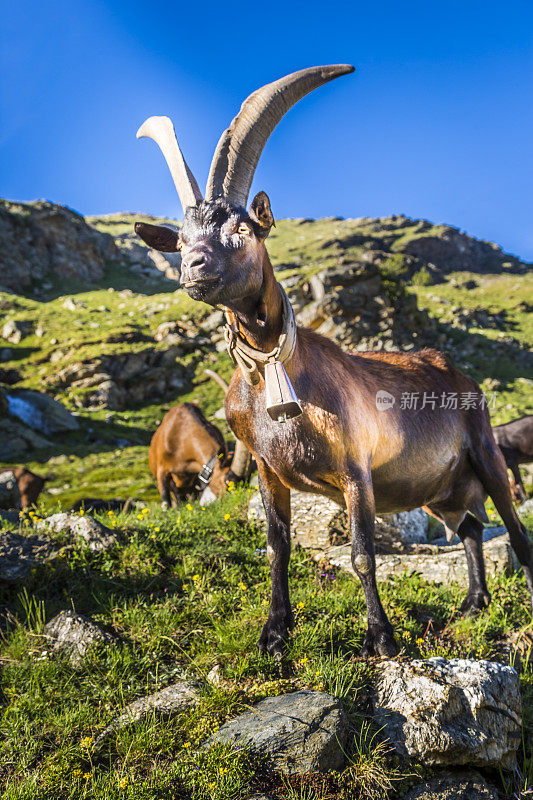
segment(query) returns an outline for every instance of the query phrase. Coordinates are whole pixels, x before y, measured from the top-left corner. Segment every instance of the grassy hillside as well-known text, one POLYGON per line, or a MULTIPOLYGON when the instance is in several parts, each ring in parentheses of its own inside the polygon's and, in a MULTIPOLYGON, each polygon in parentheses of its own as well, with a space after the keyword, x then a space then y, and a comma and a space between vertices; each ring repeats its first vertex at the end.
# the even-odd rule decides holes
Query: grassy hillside
MULTIPOLYGON (((233 367, 225 352, 218 353, 206 338, 179 359, 189 377, 184 387, 150 403, 131 403, 123 410, 80 408, 84 390, 58 384, 58 373, 80 362, 153 350, 163 352, 166 345, 153 339, 161 323, 180 321, 197 333, 212 310, 191 300, 176 284, 159 273, 148 278, 131 270, 131 265, 117 257, 106 262, 103 278, 88 286, 77 280, 49 280, 29 294, 0 293, 0 313, 2 320, 30 320, 33 330, 18 344, 5 343, 0 369, 18 371, 17 388, 26 387, 47 391, 80 415, 80 432, 50 438, 51 446, 33 453, 27 464, 37 472, 52 472, 55 477, 43 499, 48 507, 67 506, 81 497, 137 497, 148 502, 156 499, 155 486, 148 469, 146 445, 166 410, 184 399, 198 402, 210 418, 223 404, 222 390, 204 378, 203 370, 208 365, 229 379, 233 367)), ((385 220, 279 220, 267 243, 279 278, 302 285, 325 268, 356 264, 377 269, 394 304, 402 293, 414 294, 422 314, 415 347, 428 342, 444 349, 460 367, 480 381, 485 390, 498 393, 492 414, 495 423, 505 422, 520 414, 533 412, 532 365, 527 352, 532 343, 533 277, 518 260, 505 261, 497 274, 489 260, 487 274, 461 271, 442 275, 405 252, 421 239, 437 240, 448 228, 398 217, 385 220)), ((120 237, 132 236, 133 221, 140 215, 115 215, 88 220, 93 227, 121 242, 120 237)), ((215 422, 230 436, 223 420, 215 422)))

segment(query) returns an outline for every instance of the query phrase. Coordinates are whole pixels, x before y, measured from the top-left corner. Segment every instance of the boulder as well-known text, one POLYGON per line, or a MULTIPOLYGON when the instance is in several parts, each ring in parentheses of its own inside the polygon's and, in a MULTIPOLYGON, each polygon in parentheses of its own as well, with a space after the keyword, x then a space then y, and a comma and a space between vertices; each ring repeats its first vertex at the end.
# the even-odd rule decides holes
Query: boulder
POLYGON ((0 581, 11 582, 26 579, 37 563, 48 560, 54 552, 52 542, 40 536, 26 536, 18 533, 7 531, 0 531, 0 581))
POLYGON ((518 675, 512 667, 494 662, 457 659, 432 658, 404 663, 389 661, 380 663, 373 701, 376 722, 381 726, 396 752, 403 757, 412 757, 431 765, 469 765, 512 769, 516 764, 516 750, 520 743, 522 714, 518 675))
POLYGON ((21 498, 18 484, 13 471, 9 470, 0 471, 0 509, 21 509, 21 498))
POLYGON ((189 381, 189 370, 180 361, 181 356, 199 346, 199 339, 185 335, 181 344, 170 344, 162 350, 153 347, 133 352, 129 351, 103 355, 88 362, 77 362, 64 368, 50 378, 48 384, 52 389, 70 387, 76 391, 73 399, 78 407, 93 409, 107 408, 113 410, 121 410, 133 404, 150 402, 167 394, 178 392, 186 387, 189 381))
POLYGON ((67 653, 72 666, 79 666, 89 646, 97 643, 115 644, 116 637, 106 632, 98 625, 86 617, 69 610, 64 610, 46 624, 43 633, 51 642, 53 651, 67 653))
POLYGON ((456 772, 445 772, 425 781, 421 782, 415 786, 406 794, 402 796, 402 800, 498 800, 499 796, 497 789, 487 783, 480 773, 473 770, 465 771, 461 770, 456 772))
MULTIPOLYGON (((330 547, 350 542, 350 535, 347 512, 334 501, 322 496, 291 490, 291 535, 298 544, 319 554, 325 554, 330 547)), ((377 516, 375 526, 375 540, 377 552, 401 552, 405 544, 427 541, 428 517, 421 508, 413 511, 377 516)), ((260 495, 258 492, 252 498, 249 505, 249 517, 266 525, 266 518, 260 495)))
POLYGON ((9 462, 13 462, 22 460, 30 454, 34 456, 35 451, 50 446, 50 441, 39 435, 27 427, 9 418, 0 418, 0 428, 1 452, 2 460, 9 462))
POLYGON ((253 752, 266 756, 275 769, 286 774, 305 774, 310 772, 342 769, 345 759, 344 749, 349 733, 348 719, 339 700, 325 693, 303 690, 275 697, 270 697, 256 704, 249 710, 223 725, 209 740, 208 745, 219 742, 228 744, 236 748, 250 748, 253 752))
POLYGON ((200 695, 200 687, 198 683, 185 681, 173 684, 153 694, 136 700, 125 707, 121 714, 115 717, 112 721, 96 739, 94 747, 98 749, 117 731, 134 723, 150 715, 155 715, 161 717, 166 717, 182 713, 190 707, 197 703, 200 695))
POLYGON ((15 393, 7 394, 9 414, 19 419, 34 430, 47 435, 70 431, 79 430, 79 421, 59 402, 43 393, 31 390, 20 390, 15 393))
POLYGON ((114 546, 117 542, 116 533, 90 516, 71 514, 62 512, 38 521, 36 525, 38 530, 58 533, 64 533, 81 543, 87 545, 92 552, 101 552, 114 546))
POLYGON ((1 337, 14 344, 18 344, 22 339, 30 334, 32 329, 32 324, 30 321, 14 320, 9 320, 4 325, 1 332, 1 337))

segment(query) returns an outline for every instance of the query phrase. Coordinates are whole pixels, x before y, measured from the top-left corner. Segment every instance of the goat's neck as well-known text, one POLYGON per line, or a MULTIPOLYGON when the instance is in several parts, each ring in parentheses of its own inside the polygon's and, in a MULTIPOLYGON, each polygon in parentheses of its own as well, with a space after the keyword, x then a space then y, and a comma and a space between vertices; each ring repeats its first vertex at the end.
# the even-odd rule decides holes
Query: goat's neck
POLYGON ((236 315, 241 333, 246 340, 253 346, 265 352, 272 350, 277 344, 283 325, 283 304, 280 286, 276 281, 271 263, 266 249, 264 249, 263 265, 263 280, 262 285, 258 293, 235 302, 230 306, 230 310, 236 315))

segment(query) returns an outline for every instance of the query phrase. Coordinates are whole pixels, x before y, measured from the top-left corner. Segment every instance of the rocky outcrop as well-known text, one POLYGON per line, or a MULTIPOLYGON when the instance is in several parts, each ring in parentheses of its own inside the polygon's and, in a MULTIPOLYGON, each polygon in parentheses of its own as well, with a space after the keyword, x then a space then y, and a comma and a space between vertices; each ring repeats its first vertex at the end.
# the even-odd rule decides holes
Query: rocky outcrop
MULTIPOLYGON (((103 355, 90 361, 76 362, 60 370, 48 382, 55 389, 71 388, 76 406, 90 409, 105 408, 112 410, 120 410, 137 403, 150 402, 169 393, 178 393, 186 388, 189 382, 189 372, 179 361, 185 350, 180 345, 172 344, 165 349, 147 348, 141 351, 103 355)), ((189 341, 185 347, 188 352, 191 345, 189 341)))
POLYGON ((8 403, 8 411, 11 416, 17 418, 33 430, 48 435, 76 430, 80 427, 78 420, 59 402, 53 398, 43 393, 31 390, 11 390, 6 394, 8 403))
POLYGON ((314 274, 308 282, 292 277, 281 281, 296 311, 297 323, 333 339, 346 349, 363 351, 373 349, 395 350, 401 346, 406 347, 412 346, 414 336, 423 323, 431 327, 424 314, 418 311, 416 297, 403 293, 394 299, 390 297, 378 265, 380 259, 366 253, 359 261, 343 261, 314 274))
POLYGON ((58 513, 44 519, 38 520, 36 524, 37 530, 65 534, 80 544, 87 546, 92 552, 101 552, 114 546, 117 542, 116 533, 90 516, 62 513, 58 513))
POLYGON ((499 794, 495 787, 487 783, 481 774, 473 770, 466 771, 461 770, 456 772, 445 772, 425 781, 419 783, 402 796, 402 800, 499 800, 499 794))
POLYGON ((119 730, 133 724, 149 715, 154 715, 160 717, 166 717, 182 713, 197 703, 200 695, 200 687, 198 683, 185 681, 173 684, 149 696, 137 699, 125 707, 121 714, 115 717, 98 737, 94 744, 95 749, 101 748, 110 737, 119 730))
POLYGON ((51 558, 54 551, 53 544, 47 539, 41 536, 26 536, 10 531, 0 530, 0 581, 11 582, 26 579, 33 568, 40 562, 46 561, 51 558))
POLYGON ((50 446, 50 441, 39 435, 23 425, 16 422, 9 418, 0 418, 0 439, 2 443, 1 449, 3 461, 8 462, 20 461, 37 450, 50 446))
POLYGON ((511 770, 516 764, 516 750, 520 743, 522 713, 518 675, 512 667, 493 662, 456 659, 431 658, 404 663, 390 661, 379 664, 379 674, 374 697, 375 717, 398 754, 405 757, 413 757, 430 765, 466 765, 500 767, 511 770))
POLYGON ((130 262, 130 270, 133 274, 150 279, 164 277, 170 281, 176 282, 180 280, 181 260, 180 252, 172 253, 163 253, 146 246, 134 232, 131 225, 131 231, 120 234, 114 238, 114 242, 122 257, 130 262))
MULTIPOLYGON (((291 490, 291 535, 295 541, 303 547, 321 555, 333 547, 349 543, 351 538, 346 510, 340 507, 333 501, 323 496, 291 490)), ((377 552, 383 553, 402 552, 405 544, 427 542, 428 517, 420 508, 409 512, 404 512, 376 517, 375 538, 377 552)), ((256 493, 252 498, 249 505, 249 516, 262 524, 266 524, 266 518, 260 495, 256 493)))
MULTIPOLYGON (((457 583, 465 588, 468 584, 468 571, 465 553, 462 544, 450 546, 428 544, 424 545, 406 545, 404 553, 376 554, 376 576, 378 581, 385 581, 392 576, 419 574, 425 580, 444 584, 457 583)), ((517 559, 505 533, 491 539, 487 538, 483 547, 483 551, 487 574, 511 574, 518 568, 517 559)), ((330 564, 348 572, 352 572, 350 544, 328 548, 322 555, 330 564)))
POLYGON ((112 644, 116 643, 116 637, 105 631, 98 625, 86 617, 69 610, 64 610, 46 624, 44 628, 43 634, 50 642, 52 651, 68 654, 72 666, 80 666, 89 646, 99 643, 112 644))
POLYGON ((0 470, 0 509, 21 509, 21 497, 16 478, 12 470, 0 470))
MULTIPOLYGON (((443 538, 428 541, 428 517, 422 509, 416 509, 410 512, 377 516, 375 526, 376 574, 378 581, 385 581, 392 575, 400 576, 418 573, 426 580, 446 584, 453 582, 464 586, 468 585, 468 570, 463 544, 450 544, 443 538)), ((325 561, 333 566, 353 574, 351 559, 350 534, 347 513, 334 502, 324 497, 291 490, 291 536, 294 542, 308 550, 317 561, 325 561)), ((484 532, 484 557, 488 574, 510 574, 518 569, 518 562, 508 539, 505 528, 486 528, 484 532)), ((266 517, 259 493, 253 495, 249 505, 249 518, 266 525, 266 517)))
POLYGON ((249 711, 242 714, 222 726, 216 734, 209 740, 208 745, 220 742, 228 744, 235 748, 247 748, 266 757, 275 769, 286 774, 303 774, 315 771, 341 770, 345 760, 344 750, 349 730, 348 720, 339 700, 323 692, 299 691, 275 697, 269 697, 253 706, 249 711))
POLYGON ((31 333, 31 331, 33 326, 30 320, 8 320, 3 326, 1 332, 2 338, 14 344, 19 344, 22 339, 31 333))
POLYGON ((117 257, 117 249, 111 237, 96 230, 86 223, 82 216, 64 206, 42 201, 27 203, 17 203, 0 200, 0 238, 2 242, 2 265, 0 273, 0 285, 21 294, 51 278, 59 280, 77 280, 89 283, 103 278, 105 261, 117 257))

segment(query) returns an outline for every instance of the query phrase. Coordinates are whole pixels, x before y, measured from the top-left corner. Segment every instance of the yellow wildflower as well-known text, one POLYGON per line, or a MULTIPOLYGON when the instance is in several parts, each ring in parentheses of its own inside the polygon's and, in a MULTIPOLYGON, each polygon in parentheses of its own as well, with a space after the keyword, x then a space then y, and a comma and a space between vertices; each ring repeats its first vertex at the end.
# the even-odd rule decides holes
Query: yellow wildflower
POLYGON ((87 736, 82 739, 80 743, 82 747, 87 749, 90 748, 93 742, 93 737, 89 736, 87 736))
POLYGON ((129 782, 129 779, 126 775, 118 780, 118 784, 119 788, 126 788, 129 782))
POLYGON ((196 575, 193 575, 193 581, 196 582, 200 580, 200 576, 198 574, 194 574, 196 575))
POLYGON ((157 526, 154 528, 155 532, 159 532, 160 531, 160 527, 158 526, 157 526))
POLYGON ((192 511, 193 510, 193 506, 189 503, 188 502, 187 506, 186 506, 189 511, 192 511))
POLYGON ((302 602, 299 602, 296 607, 298 610, 302 610, 305 606, 306 605, 302 602))
POLYGON ((229 521, 231 517, 232 516, 228 513, 227 512, 224 516, 224 520, 229 521))

